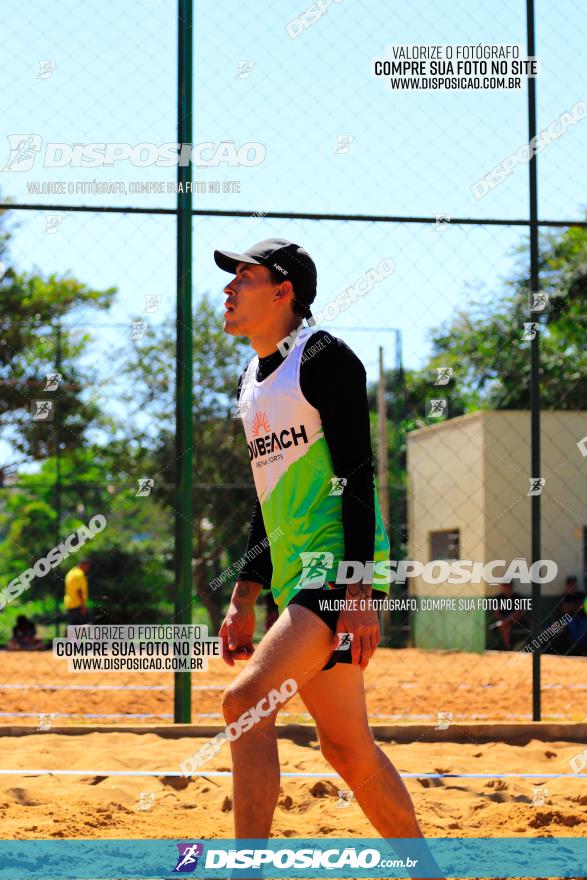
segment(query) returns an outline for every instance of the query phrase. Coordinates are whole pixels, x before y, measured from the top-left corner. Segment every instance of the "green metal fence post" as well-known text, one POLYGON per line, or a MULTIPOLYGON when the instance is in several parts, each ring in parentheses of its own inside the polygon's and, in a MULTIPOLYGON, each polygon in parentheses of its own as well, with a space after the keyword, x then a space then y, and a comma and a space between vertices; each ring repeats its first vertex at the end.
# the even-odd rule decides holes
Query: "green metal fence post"
MULTIPOLYGON (((178 185, 177 204, 177 327, 176 368, 176 493, 175 516, 175 623, 191 625, 192 617, 192 467, 193 425, 192 402, 193 389, 192 344, 192 227, 191 160, 184 164, 178 161, 177 178, 178 185)), ((192 144, 192 79, 193 7, 192 0, 178 0, 178 142, 192 144)), ((175 672, 174 677, 174 723, 191 723, 191 672, 175 672)))
MULTIPOLYGON (((530 399, 531 434, 531 476, 534 480, 540 478, 540 337, 537 316, 530 304, 530 321, 536 323, 535 332, 531 342, 530 399)), ((532 294, 537 293, 539 288, 538 215, 537 184, 537 161, 536 152, 532 151, 529 164, 530 240, 530 298, 532 303, 532 294)), ((541 494, 532 494, 531 499, 531 557, 532 563, 540 559, 541 551, 541 494)), ((532 685, 533 721, 541 720, 541 645, 532 653, 532 685)), ((530 144, 535 143, 536 129, 536 87, 535 78, 528 77, 528 135, 530 144)), ((532 639, 538 640, 541 624, 541 583, 532 582, 532 639)), ((527 57, 535 57, 534 0, 527 0, 527 57)))
MULTIPOLYGON (((54 402, 55 407, 54 420, 55 452, 55 508, 56 512, 55 529, 55 546, 59 545, 61 538, 62 504, 62 481, 61 458, 61 402, 60 398, 61 386, 61 380, 59 380, 58 390, 54 402)), ((61 323, 59 316, 56 325, 55 368, 56 373, 61 374, 62 362, 61 323)), ((58 573, 55 578, 57 588, 54 598, 54 607, 55 615, 54 634, 57 639, 60 635, 59 614, 61 606, 61 599, 59 595, 59 590, 61 577, 58 573)))

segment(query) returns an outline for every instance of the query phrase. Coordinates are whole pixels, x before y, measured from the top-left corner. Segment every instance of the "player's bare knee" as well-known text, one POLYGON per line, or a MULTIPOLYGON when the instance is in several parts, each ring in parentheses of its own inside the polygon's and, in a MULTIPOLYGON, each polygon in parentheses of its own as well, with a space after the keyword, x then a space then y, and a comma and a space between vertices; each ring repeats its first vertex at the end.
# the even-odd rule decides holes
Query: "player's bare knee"
POLYGON ((349 738, 342 740, 322 737, 320 743, 321 751, 324 757, 335 769, 346 777, 363 772, 376 760, 376 745, 371 737, 364 737, 354 740, 349 738))
POLYGON ((230 685, 222 696, 222 709, 225 720, 228 724, 236 722, 247 716, 245 720, 248 725, 248 717, 251 716, 254 724, 264 723, 271 723, 271 718, 267 716, 274 713, 259 713, 255 711, 257 706, 263 695, 254 681, 243 681, 230 685))
POLYGON ((246 699, 246 689, 238 685, 230 685, 223 694, 221 703, 223 715, 227 724, 235 722, 246 709, 245 703, 246 699))

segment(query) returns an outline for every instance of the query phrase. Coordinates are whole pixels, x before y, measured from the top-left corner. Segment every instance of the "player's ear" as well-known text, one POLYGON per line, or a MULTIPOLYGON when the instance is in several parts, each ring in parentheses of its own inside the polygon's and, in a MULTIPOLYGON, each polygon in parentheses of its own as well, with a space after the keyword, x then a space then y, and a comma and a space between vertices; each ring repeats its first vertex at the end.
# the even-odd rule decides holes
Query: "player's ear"
POLYGON ((286 280, 277 285, 275 289, 275 294, 278 299, 287 299, 291 293, 293 296, 293 286, 291 282, 286 280))

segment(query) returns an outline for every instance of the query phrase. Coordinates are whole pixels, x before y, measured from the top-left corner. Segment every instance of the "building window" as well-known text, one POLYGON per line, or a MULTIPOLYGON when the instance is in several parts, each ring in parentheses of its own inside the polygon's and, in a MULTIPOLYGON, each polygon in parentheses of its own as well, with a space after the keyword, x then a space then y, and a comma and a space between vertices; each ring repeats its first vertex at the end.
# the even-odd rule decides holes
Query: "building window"
POLYGON ((460 558, 460 531, 458 530, 447 530, 430 532, 430 560, 451 560, 460 558))

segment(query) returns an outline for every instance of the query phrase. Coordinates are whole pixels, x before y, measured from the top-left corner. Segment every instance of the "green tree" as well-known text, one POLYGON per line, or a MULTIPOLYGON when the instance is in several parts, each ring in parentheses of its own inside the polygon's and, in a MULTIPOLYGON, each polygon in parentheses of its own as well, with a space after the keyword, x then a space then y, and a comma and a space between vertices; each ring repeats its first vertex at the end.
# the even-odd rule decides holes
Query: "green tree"
MULTIPOLYGON (((61 460, 62 500, 62 517, 59 530, 55 508, 56 463, 54 458, 46 460, 35 474, 21 474, 18 486, 11 488, 0 511, 0 558, 2 562, 1 576, 4 585, 17 576, 83 525, 87 525, 94 515, 101 514, 106 518, 107 526, 79 551, 75 552, 44 578, 32 580, 30 591, 32 597, 61 601, 63 594, 63 579, 70 567, 84 555, 110 554, 113 549, 120 548, 132 556, 141 552, 157 556, 161 577, 165 579, 167 601, 172 597, 172 519, 170 511, 144 497, 137 497, 137 482, 120 473, 108 447, 93 446, 66 453, 61 460)), ((100 583, 99 573, 96 569, 93 574, 94 584, 100 583)), ((127 587, 121 575, 120 588, 123 592, 127 587)))
POLYGON ((163 567, 160 554, 151 546, 125 544, 110 536, 106 545, 101 548, 92 549, 86 554, 92 563, 88 579, 93 621, 107 625, 139 623, 160 623, 163 602, 169 602, 168 577, 163 567))
POLYGON ((444 365, 453 367, 455 380, 461 390, 467 411, 486 407, 494 409, 529 409, 530 341, 523 339, 525 323, 536 321, 540 324, 541 404, 543 409, 583 409, 587 398, 587 360, 585 303, 587 290, 587 229, 573 227, 561 233, 542 236, 540 267, 541 290, 549 296, 547 308, 543 312, 530 315, 527 256, 524 250, 516 275, 502 294, 475 301, 465 310, 460 310, 433 339, 433 351, 429 369, 444 365))
POLYGON ((47 276, 20 272, 8 265, 7 235, 0 238, 0 253, 3 265, 0 275, 0 295, 3 305, 0 325, 0 436, 21 458, 0 463, 0 480, 25 460, 41 460, 55 453, 56 426, 59 426, 60 448, 64 451, 75 448, 84 443, 88 428, 99 420, 99 406, 82 393, 92 383, 79 367, 79 359, 90 338, 88 333, 78 334, 68 327, 68 322, 84 306, 104 310, 110 307, 116 288, 97 291, 71 277, 54 273, 47 276), (51 421, 32 421, 31 416, 31 401, 35 398, 55 400, 55 418, 51 421), (45 391, 46 376, 57 371, 61 373, 62 379, 56 391, 45 391))
MULTIPOLYGON (((432 397, 447 398, 447 417, 451 418, 480 409, 529 409, 530 341, 523 339, 525 323, 538 320, 540 325, 541 405, 543 409, 584 409, 587 398, 587 359, 585 302, 587 298, 587 229, 575 227, 541 236, 540 267, 541 290, 548 295, 548 306, 543 312, 530 315, 527 245, 521 246, 514 277, 495 295, 471 290, 469 304, 455 313, 432 338, 432 353, 427 364, 419 371, 407 370, 402 376, 392 369, 385 372, 390 468, 390 538, 400 554, 406 531, 406 446, 408 432, 434 422, 427 414, 432 397), (453 373, 447 385, 435 386, 440 367, 449 367, 453 373)), ((368 390, 370 409, 376 415, 376 382, 368 390)), ((376 425, 374 421, 372 435, 374 450, 376 446, 376 425)))

